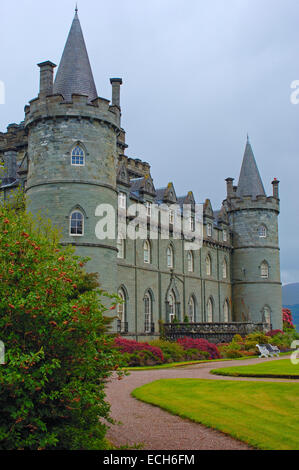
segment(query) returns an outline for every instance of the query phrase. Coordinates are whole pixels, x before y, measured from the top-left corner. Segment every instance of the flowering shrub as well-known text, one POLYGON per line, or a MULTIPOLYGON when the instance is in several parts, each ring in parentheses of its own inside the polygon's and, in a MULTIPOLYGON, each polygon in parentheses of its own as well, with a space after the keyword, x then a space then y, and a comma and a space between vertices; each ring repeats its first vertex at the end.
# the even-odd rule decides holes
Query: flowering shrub
POLYGON ((220 358, 220 354, 218 349, 216 345, 208 342, 207 340, 203 339, 195 339, 188 337, 183 337, 185 338, 181 338, 177 341, 185 350, 192 349, 196 349, 200 351, 205 351, 209 353, 210 360, 211 359, 218 359, 220 358))
POLYGON ((129 340, 122 337, 117 337, 114 341, 114 345, 123 353, 127 353, 131 354, 136 352, 137 351, 150 351, 155 357, 159 359, 159 361, 164 362, 164 359, 163 354, 160 348, 151 345, 147 343, 139 342, 138 342, 134 340, 129 340))
POLYGON ((295 329, 295 327, 293 323, 292 314, 292 312, 288 309, 283 308, 285 309, 282 310, 283 314, 283 327, 284 331, 288 330, 289 329, 295 329))
POLYGON ((37 226, 24 210, 23 202, 16 200, 13 205, 0 206, 0 338, 6 347, 5 364, 0 366, 0 450, 19 450, 55 449, 59 450, 104 449, 106 426, 99 418, 109 421, 109 405, 105 400, 104 381, 122 362, 121 354, 112 347, 113 340, 106 332, 108 320, 103 316, 105 308, 101 300, 105 294, 94 288, 95 280, 82 270, 85 261, 75 256, 72 248, 63 248, 58 244, 59 237, 49 224, 40 220, 37 226))
POLYGON ((272 338, 273 337, 279 334, 283 334, 282 335, 285 333, 281 330, 277 329, 278 330, 272 330, 267 333, 266 332, 266 336, 268 336, 272 338))

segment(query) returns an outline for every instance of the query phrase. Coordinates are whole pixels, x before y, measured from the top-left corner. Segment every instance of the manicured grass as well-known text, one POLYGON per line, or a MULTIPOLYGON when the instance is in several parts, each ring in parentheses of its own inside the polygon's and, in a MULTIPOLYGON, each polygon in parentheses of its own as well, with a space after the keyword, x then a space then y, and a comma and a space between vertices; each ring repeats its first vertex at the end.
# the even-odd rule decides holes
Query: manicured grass
POLYGON ((231 367, 212 370, 211 373, 218 375, 241 377, 280 378, 299 379, 299 365, 293 365, 290 359, 285 359, 276 361, 271 360, 268 362, 264 362, 259 364, 255 364, 244 366, 231 367))
MULTIPOLYGON (((223 359, 207 360, 196 361, 178 362, 171 363, 154 366, 132 367, 128 367, 124 370, 133 371, 155 370, 181 367, 185 367, 191 365, 201 364, 205 363, 222 362, 234 360, 234 361, 238 360, 239 361, 258 358, 260 356, 246 356, 234 359, 228 358, 223 359)), ((290 355, 290 351, 285 353, 281 353, 281 355, 290 355)))
POLYGON ((169 379, 156 381, 134 390, 131 394, 137 399, 160 407, 171 413, 219 430, 256 448, 267 450, 299 450, 298 430, 299 414, 299 383, 283 383, 232 381, 227 380, 223 381, 195 379, 169 379))

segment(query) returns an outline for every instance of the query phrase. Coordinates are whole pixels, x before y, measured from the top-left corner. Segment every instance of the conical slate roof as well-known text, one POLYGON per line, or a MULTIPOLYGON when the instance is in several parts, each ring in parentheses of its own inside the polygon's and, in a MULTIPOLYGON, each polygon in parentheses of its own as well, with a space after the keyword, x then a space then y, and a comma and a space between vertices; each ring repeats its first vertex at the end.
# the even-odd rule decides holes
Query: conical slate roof
POLYGON ((238 197, 248 196, 252 196, 252 198, 256 198, 256 196, 261 195, 266 196, 265 190, 263 184, 256 162, 252 149, 250 142, 247 140, 243 161, 238 184, 237 193, 238 197))
POLYGON ((78 15, 76 9, 76 12, 68 37, 61 60, 56 76, 54 87, 54 94, 62 94, 66 101, 71 101, 73 93, 74 94, 88 95, 88 101, 95 100, 98 96, 93 76, 85 43, 78 15))

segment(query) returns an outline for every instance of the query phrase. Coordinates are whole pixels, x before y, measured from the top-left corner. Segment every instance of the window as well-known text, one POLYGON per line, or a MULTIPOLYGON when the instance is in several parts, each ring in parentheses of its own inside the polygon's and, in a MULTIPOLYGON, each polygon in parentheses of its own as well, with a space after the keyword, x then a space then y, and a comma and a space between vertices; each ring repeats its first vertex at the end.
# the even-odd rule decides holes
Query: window
POLYGON ((191 296, 188 305, 188 314, 190 324, 195 322, 195 302, 193 296, 191 296))
POLYGON ((144 248, 143 246, 144 252, 144 263, 149 264, 150 264, 151 260, 151 254, 150 243, 147 239, 144 243, 144 248))
POLYGON ((213 224, 209 223, 207 225, 207 235, 208 237, 212 237, 212 225, 213 224))
POLYGON ((71 162, 73 166, 84 166, 85 164, 85 154, 83 150, 80 146, 76 146, 72 151, 71 156, 71 162))
POLYGON ((126 209, 127 205, 127 197, 126 193, 120 192, 118 196, 118 205, 119 209, 126 209))
POLYGON ((170 209, 169 210, 169 223, 173 225, 174 223, 174 210, 170 209))
POLYGON ((147 217, 151 217, 152 211, 152 203, 148 201, 146 203, 146 211, 147 217))
POLYGON ((265 261, 263 261, 260 268, 261 272, 261 278, 264 279, 268 279, 269 277, 269 266, 267 262, 265 261))
POLYGON ((125 243, 124 239, 120 238, 118 238, 117 241, 118 255, 116 256, 120 259, 124 259, 125 255, 125 243))
POLYGON ((267 238, 267 230, 266 226, 262 225, 263 226, 260 226, 258 231, 260 239, 261 238, 267 238))
POLYGON ((229 321, 229 304, 228 300, 225 300, 223 311, 224 321, 226 323, 230 322, 229 321))
POLYGON ((84 234, 84 218, 83 214, 79 211, 73 211, 70 217, 70 235, 73 236, 83 236, 84 234))
POLYGON ((223 241, 226 242, 227 242, 228 239, 227 230, 223 230, 223 241))
POLYGON ((169 295, 168 301, 169 311, 169 321, 171 324, 174 320, 176 316, 176 309, 175 296, 173 292, 173 290, 169 295))
POLYGON ((224 259, 222 267, 223 272, 222 275, 223 279, 227 279, 228 269, 227 263, 226 259, 224 259))
POLYGON ((269 307, 267 306, 265 306, 263 310, 263 322, 265 322, 270 328, 271 324, 271 311, 269 307))
POLYGON ((195 230, 195 219, 192 215, 190 218, 190 231, 194 232, 195 230))
POLYGON ((210 255, 208 255, 206 259, 206 274, 207 276, 211 276, 212 272, 212 263, 210 255))
POLYGON ((148 291, 145 295, 144 302, 145 326, 145 333, 151 333, 152 329, 152 300, 151 296, 149 292, 148 291))
POLYGON ((207 305, 207 321, 210 323, 214 322, 213 321, 213 302, 212 298, 209 298, 207 305))
POLYGON ((168 268, 173 268, 174 266, 174 258, 173 249, 170 245, 167 249, 167 264, 168 268))
POLYGON ((188 251, 188 270, 189 272, 193 272, 194 270, 194 260, 193 253, 190 251, 188 251))
POLYGON ((121 298, 122 302, 118 304, 117 309, 118 319, 120 326, 120 332, 125 333, 123 332, 127 332, 126 315, 127 315, 126 308, 126 297, 125 293, 123 289, 119 289, 118 294, 119 297, 121 298))

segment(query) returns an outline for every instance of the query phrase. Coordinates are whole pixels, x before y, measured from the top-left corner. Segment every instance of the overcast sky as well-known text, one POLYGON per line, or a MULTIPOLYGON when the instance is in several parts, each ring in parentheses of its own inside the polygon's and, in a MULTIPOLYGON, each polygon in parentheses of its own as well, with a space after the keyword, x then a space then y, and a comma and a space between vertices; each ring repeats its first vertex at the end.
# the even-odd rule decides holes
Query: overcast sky
MULTIPOLYGON (((128 156, 150 162, 156 188, 173 181, 178 196, 192 190, 199 203, 210 197, 214 209, 218 209, 226 195, 226 176, 238 179, 248 131, 255 155, 268 195, 272 195, 271 182, 275 176, 281 180, 281 206, 280 229, 282 279, 284 283, 299 282, 298 238, 299 226, 299 107, 290 103, 291 82, 299 79, 299 0, 112 0, 80 0, 78 4, 80 18, 99 95, 111 99, 110 77, 123 77, 122 98, 123 126, 127 130, 128 156)), ((39 70, 36 64, 49 59, 58 65, 74 14, 75 2, 71 0, 52 0, 48 2, 35 0, 0 0, 0 21, 1 59, 0 79, 6 84, 6 104, 0 106, 0 131, 4 131, 9 123, 22 121, 24 105, 38 94, 39 70)))

